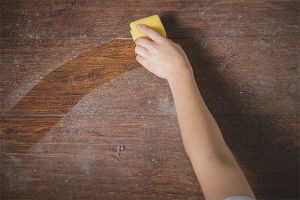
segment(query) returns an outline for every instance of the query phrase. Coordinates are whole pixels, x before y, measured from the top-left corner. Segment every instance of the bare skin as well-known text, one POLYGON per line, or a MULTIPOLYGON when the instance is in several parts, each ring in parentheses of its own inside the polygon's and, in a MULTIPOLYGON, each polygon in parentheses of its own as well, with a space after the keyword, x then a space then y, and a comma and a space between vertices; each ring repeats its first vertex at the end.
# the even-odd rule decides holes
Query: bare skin
POLYGON ((136 39, 136 46, 135 51, 137 55, 136 58, 138 62, 151 72, 162 78, 166 79, 170 86, 173 95, 182 137, 185 149, 190 159, 206 199, 212 199, 216 200, 234 196, 247 196, 255 199, 254 194, 238 164, 225 142, 218 126, 210 112, 206 106, 201 96, 194 78, 193 70, 185 53, 180 46, 145 25, 137 25, 138 29, 150 37, 153 41, 143 38, 136 39))

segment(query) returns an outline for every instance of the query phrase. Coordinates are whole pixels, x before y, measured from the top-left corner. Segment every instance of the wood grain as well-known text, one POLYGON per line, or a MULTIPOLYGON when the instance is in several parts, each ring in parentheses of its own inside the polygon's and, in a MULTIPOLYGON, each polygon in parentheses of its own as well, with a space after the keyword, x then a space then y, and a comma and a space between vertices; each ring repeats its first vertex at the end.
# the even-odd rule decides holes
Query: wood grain
MULTIPOLYGON (((74 115, 64 117, 49 131, 45 137, 24 153, 9 153, 4 147, 1 152, 1 162, 3 163, 1 173, 1 187, 3 198, 7 197, 20 198, 24 197, 33 198, 55 198, 69 198, 87 195, 93 198, 133 198, 165 198, 169 197, 181 199, 188 198, 203 199, 198 183, 188 158, 183 147, 176 116, 169 115, 163 116, 78 116, 74 115), (117 149, 118 145, 124 145, 126 149, 120 152, 120 158, 118 158, 117 149), (50 194, 52 190, 57 193, 50 194)), ((259 199, 293 199, 297 197, 299 170, 299 159, 298 155, 299 143, 299 117, 245 116, 216 116, 217 120, 227 143, 231 149, 259 199)), ((37 123, 43 123, 43 119, 36 118, 37 123)), ((24 126, 28 125, 24 121, 24 126)))
POLYGON ((299 199, 299 120, 299 1, 251 0, 246 1, 220 0, 197 1, 191 0, 106 1, 36 0, 2 0, 0 7, 0 142, 0 199, 205 199, 184 149, 179 130, 174 103, 167 81, 160 79, 138 65, 135 60, 134 47, 129 31, 129 22, 158 13, 166 29, 168 37, 181 45, 186 52, 192 64, 199 89, 209 108, 218 122, 226 142, 234 154, 258 199, 299 199))
POLYGON ((171 38, 227 37, 299 37, 299 22, 297 17, 299 12, 299 1, 277 1, 273 0, 257 1, 236 1, 232 0, 222 1, 219 0, 199 1, 190 0, 186 1, 181 1, 167 0, 163 2, 159 0, 143 1, 87 1, 60 0, 50 1, 31 0, 21 1, 1 1, 1 38, 32 38, 36 39, 45 38, 126 38, 131 37, 129 33, 129 23, 141 18, 156 14, 160 15, 167 31, 167 35, 171 38))
POLYGON ((44 137, 47 133, 63 116, 18 116, 10 117, 0 117, 0 128, 1 150, 2 152, 11 153, 15 152, 22 153, 26 152, 32 145, 34 145, 44 137))

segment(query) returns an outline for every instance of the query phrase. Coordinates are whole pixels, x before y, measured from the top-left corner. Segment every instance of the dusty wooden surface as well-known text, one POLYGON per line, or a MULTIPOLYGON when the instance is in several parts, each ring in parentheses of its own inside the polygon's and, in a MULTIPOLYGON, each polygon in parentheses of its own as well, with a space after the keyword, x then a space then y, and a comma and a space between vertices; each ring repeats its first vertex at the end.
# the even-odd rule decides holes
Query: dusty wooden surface
POLYGON ((148 72, 135 61, 134 46, 129 33, 129 23, 134 20, 154 14, 160 15, 167 31, 167 35, 184 48, 192 64, 199 89, 220 127, 226 141, 244 172, 258 199, 299 199, 299 95, 299 1, 159 1, 155 0, 147 1, 33 1, 5 0, 0 3, 1 15, 0 49, 1 53, 0 128, 0 199, 198 199, 205 199, 183 147, 171 92, 167 82, 148 72))

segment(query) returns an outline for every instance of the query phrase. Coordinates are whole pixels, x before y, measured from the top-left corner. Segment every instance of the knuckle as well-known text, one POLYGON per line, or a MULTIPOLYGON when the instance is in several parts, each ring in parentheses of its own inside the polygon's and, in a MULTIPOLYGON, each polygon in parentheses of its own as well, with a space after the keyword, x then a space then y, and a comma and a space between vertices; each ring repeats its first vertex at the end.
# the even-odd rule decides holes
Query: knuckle
POLYGON ((164 36, 160 35, 159 35, 156 40, 157 42, 161 42, 162 43, 166 41, 166 38, 164 36))
POLYGON ((135 49, 135 53, 138 53, 138 48, 140 47, 136 46, 135 49))
POLYGON ((150 45, 149 48, 150 51, 156 51, 157 49, 157 47, 154 43, 150 45))
POLYGON ((137 46, 140 40, 138 37, 135 41, 136 45, 137 43, 137 46))

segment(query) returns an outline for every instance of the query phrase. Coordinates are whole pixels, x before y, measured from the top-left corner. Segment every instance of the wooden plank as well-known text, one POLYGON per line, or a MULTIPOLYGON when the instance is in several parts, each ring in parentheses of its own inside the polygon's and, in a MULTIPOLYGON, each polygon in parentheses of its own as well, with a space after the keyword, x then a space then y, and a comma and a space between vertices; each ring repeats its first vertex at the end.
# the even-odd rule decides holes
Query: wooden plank
MULTIPOLYGON (((33 41, 23 41, 19 47, 19 41, 9 42, 5 40, 3 46, 4 58, 1 62, 1 104, 2 114, 65 114, 90 91, 89 100, 84 106, 89 109, 85 114, 89 112, 100 114, 118 114, 123 115, 134 113, 138 109, 140 115, 166 114, 157 112, 157 108, 164 105, 168 114, 174 114, 174 105, 168 83, 143 69, 132 71, 119 77, 101 88, 96 87, 124 72, 139 66, 135 60, 134 45, 131 40, 115 40, 115 46, 99 46, 79 55, 72 59, 68 53, 76 44, 72 40, 68 41, 53 40, 42 41, 43 45, 31 55, 30 51, 34 49, 33 41), (106 74, 100 71, 100 58, 103 66, 109 63, 109 69, 117 75, 106 74), (51 63, 59 63, 65 57, 72 60, 52 68, 51 63), (46 53, 49 49, 55 49, 49 55, 57 55, 52 58, 46 53), (96 99, 104 104, 97 106, 96 99), (11 60, 11 55, 19 57, 11 60), (32 44, 30 48, 24 47, 28 44, 32 44), (111 107, 104 106, 108 103, 111 107), (14 106, 19 102, 18 107, 14 106), (110 49, 115 48, 119 50, 110 49)), ((212 113, 216 115, 296 115, 300 114, 299 99, 299 82, 298 78, 299 64, 299 39, 245 39, 226 39, 176 40, 186 51, 193 67, 196 80, 203 97, 212 113)), ((89 47, 104 41, 100 40, 89 43, 89 47)), ((85 49, 83 43, 78 49, 85 49)))
POLYGON ((156 14, 160 15, 167 31, 167 35, 171 38, 230 37, 299 37, 299 21, 297 17, 299 12, 299 1, 272 1, 268 0, 260 1, 236 1, 232 0, 222 1, 178 1, 170 0, 162 1, 158 0, 146 1, 86 1, 60 0, 48 1, 32 0, 18 1, 1 1, 1 38, 33 38, 35 39, 46 38, 126 38, 131 37, 129 31, 129 23, 135 20, 152 15, 156 14))
MULTIPOLYGON (((1 139, 1 166, 0 185, 2 198, 43 198, 48 197, 65 198, 89 196, 91 198, 128 198, 132 196, 139 199, 144 198, 148 199, 155 198, 204 199, 189 160, 184 150, 179 130, 176 116, 85 116, 75 115, 64 117, 54 126, 36 143, 31 146, 25 153, 8 151, 10 136, 5 135, 6 140, 1 139), (119 158, 117 147, 124 145, 119 158)), ((299 116, 216 116, 217 121, 223 133, 225 139, 250 183, 258 199, 298 199, 299 179, 299 116)), ((18 124, 26 126, 27 122, 17 117, 11 117, 19 120, 18 124)), ((35 119, 37 123, 46 124, 46 120, 41 117, 35 119)))

